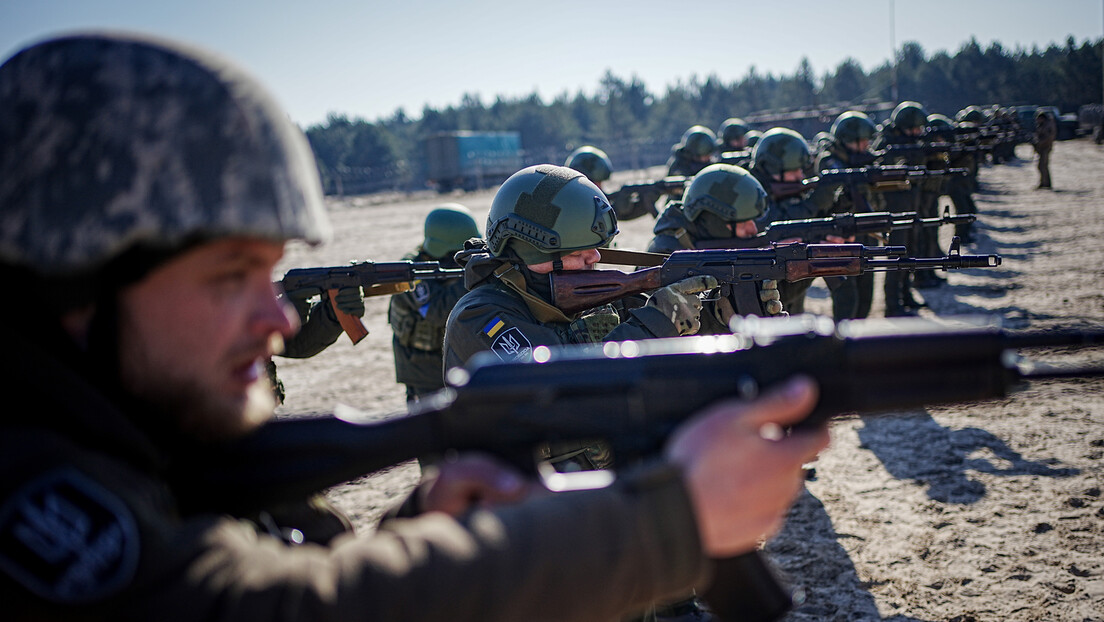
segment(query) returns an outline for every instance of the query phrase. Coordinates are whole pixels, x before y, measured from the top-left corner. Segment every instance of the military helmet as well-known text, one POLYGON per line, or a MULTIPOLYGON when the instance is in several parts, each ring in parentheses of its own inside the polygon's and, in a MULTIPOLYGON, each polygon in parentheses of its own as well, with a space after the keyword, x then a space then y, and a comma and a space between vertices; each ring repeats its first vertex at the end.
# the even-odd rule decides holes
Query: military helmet
POLYGON ((748 149, 752 149, 762 136, 763 132, 756 130, 749 130, 745 136, 746 140, 748 149))
POLYGON ((764 171, 774 177, 780 177, 784 171, 800 169, 808 169, 811 165, 811 154, 809 146, 803 137, 798 132, 787 128, 777 127, 769 130, 759 139, 752 151, 752 167, 764 171))
POLYGON ((692 178, 682 199, 684 214, 693 222, 706 213, 712 214, 727 222, 742 222, 760 217, 766 208, 766 192, 758 181, 747 170, 734 165, 719 163, 707 166, 692 178))
POLYGON ((908 130, 918 128, 924 128, 927 123, 927 113, 920 103, 913 101, 904 101, 897 105, 890 115, 890 122, 892 126, 900 130, 908 130))
POLYGON ((687 130, 682 136, 679 147, 686 152, 692 155, 701 157, 713 154, 716 148, 716 136, 713 131, 706 127, 701 125, 694 125, 687 130))
POLYGON ((618 231, 615 214, 604 193, 581 173, 569 168, 547 164, 527 167, 509 177, 502 185, 493 199, 487 222, 486 237, 492 255, 501 256, 509 248, 526 264, 531 265, 554 260, 573 251, 596 248, 607 244, 618 231))
POLYGON ((456 252, 464 247, 464 243, 467 239, 480 237, 479 229, 469 209, 459 203, 446 203, 436 207, 427 215, 424 225, 424 240, 422 247, 425 252, 432 257, 439 259, 456 252))
POLYGON ((928 127, 936 129, 953 129, 955 126, 955 122, 945 115, 937 113, 932 114, 928 115, 927 122, 928 127))
POLYGON ((729 118, 723 122, 718 131, 719 140, 722 150, 727 150, 729 143, 744 138, 751 128, 742 118, 729 118))
POLYGON ((871 140, 877 131, 875 124, 866 113, 858 111, 847 111, 838 116, 832 125, 830 131, 837 142, 844 145, 858 142, 862 140, 871 140))
POLYGON ((28 269, 37 274, 69 278, 93 274, 127 251, 142 249, 168 256, 197 241, 227 236, 246 236, 281 241, 300 238, 315 244, 330 236, 316 165, 304 136, 256 82, 215 55, 167 41, 131 35, 86 33, 45 41, 18 52, 0 68, 0 262, 28 269))
POLYGON ((582 173, 590 180, 596 184, 600 183, 609 179, 613 169, 611 161, 603 150, 590 146, 582 146, 570 153, 565 163, 566 166, 582 173))
POLYGON ((984 113, 976 106, 969 106, 958 111, 955 116, 955 121, 962 123, 971 123, 980 124, 984 122, 984 113))

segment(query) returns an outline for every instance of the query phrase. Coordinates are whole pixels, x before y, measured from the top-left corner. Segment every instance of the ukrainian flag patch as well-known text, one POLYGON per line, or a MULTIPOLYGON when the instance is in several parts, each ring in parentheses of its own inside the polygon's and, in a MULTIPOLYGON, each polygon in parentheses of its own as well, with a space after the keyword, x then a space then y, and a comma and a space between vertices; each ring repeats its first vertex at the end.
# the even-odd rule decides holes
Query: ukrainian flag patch
POLYGON ((498 334, 505 325, 505 324, 500 318, 496 316, 483 328, 483 332, 490 338, 494 338, 496 334, 498 334))

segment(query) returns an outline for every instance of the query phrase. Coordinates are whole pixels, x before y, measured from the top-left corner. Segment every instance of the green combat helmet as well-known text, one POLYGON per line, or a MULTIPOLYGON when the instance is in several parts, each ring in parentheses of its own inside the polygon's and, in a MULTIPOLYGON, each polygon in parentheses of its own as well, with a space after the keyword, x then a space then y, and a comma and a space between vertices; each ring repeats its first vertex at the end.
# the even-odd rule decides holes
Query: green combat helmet
POLYGON ((766 192, 758 181, 745 169, 729 164, 718 163, 706 167, 693 177, 685 192, 682 209, 687 218, 700 224, 712 238, 732 237, 732 231, 728 229, 727 224, 752 220, 762 215, 766 208, 766 192))
POLYGON ((927 126, 934 129, 941 130, 953 129, 955 126, 955 122, 945 115, 937 113, 928 115, 927 122, 927 126))
POLYGON ((796 131, 786 128, 777 127, 768 130, 756 144, 752 152, 752 167, 763 171, 775 178, 779 178, 784 171, 795 170, 799 169, 804 170, 809 168, 811 164, 811 154, 809 146, 803 137, 796 131))
POLYGON ((924 128, 927 123, 927 113, 920 103, 913 101, 904 101, 897 105, 890 115, 890 124, 897 129, 903 131, 913 130, 917 128, 924 128))
POLYGON ((464 242, 471 238, 480 237, 479 229, 470 211, 463 205, 456 203, 446 203, 436 207, 427 215, 424 226, 424 240, 422 247, 427 254, 436 259, 440 259, 452 254, 464 247, 464 242))
POLYGON ((570 153, 565 163, 566 166, 582 173, 591 181, 598 184, 609 179, 613 169, 612 164, 606 153, 602 150, 592 146, 582 146, 570 153))
POLYGON ((40 43, 15 54, 0 69, 0 263, 25 268, 36 274, 74 280, 93 275, 126 251, 146 251, 164 258, 199 240, 231 236, 246 236, 281 241, 298 238, 317 244, 330 235, 315 161, 304 136, 256 82, 217 56, 167 41, 130 35, 92 33, 72 35, 40 43))
POLYGON ((979 106, 969 106, 961 110, 956 114, 955 121, 962 123, 972 123, 978 125, 984 124, 986 120, 986 116, 979 106))
POLYGON ((877 130, 876 126, 869 116, 859 111, 848 111, 843 113, 833 122, 830 131, 838 143, 845 145, 856 143, 862 140, 872 140, 877 130))
POLYGON ((680 149, 692 156, 701 157, 712 155, 716 149, 716 144, 717 138, 713 131, 706 127, 701 125, 695 125, 687 129, 681 139, 679 146, 680 149))
POLYGON ((747 149, 753 149, 756 143, 759 141, 763 134, 763 132, 756 130, 749 130, 745 136, 747 143, 747 149))
POLYGON ((751 128, 742 118, 729 118, 723 122, 718 131, 719 143, 719 147, 721 151, 728 151, 733 149, 732 144, 737 141, 744 139, 751 128))
POLYGON ((545 164, 528 167, 514 174, 504 182, 494 197, 488 217, 486 237, 489 249, 494 256, 501 257, 507 249, 512 250, 525 264, 530 265, 553 261, 573 251, 596 248, 607 244, 618 231, 615 213, 601 190, 581 173, 569 168, 545 164))

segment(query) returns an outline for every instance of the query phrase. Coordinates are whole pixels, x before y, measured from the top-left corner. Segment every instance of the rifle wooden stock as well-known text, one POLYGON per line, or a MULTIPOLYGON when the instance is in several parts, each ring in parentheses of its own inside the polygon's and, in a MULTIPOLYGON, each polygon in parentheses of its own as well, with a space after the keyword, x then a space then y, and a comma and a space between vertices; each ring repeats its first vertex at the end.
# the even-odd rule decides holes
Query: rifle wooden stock
POLYGON ((664 286, 660 266, 627 273, 615 270, 592 270, 563 272, 558 274, 552 279, 553 291, 553 304, 567 314, 573 314, 629 296, 654 290, 664 286))

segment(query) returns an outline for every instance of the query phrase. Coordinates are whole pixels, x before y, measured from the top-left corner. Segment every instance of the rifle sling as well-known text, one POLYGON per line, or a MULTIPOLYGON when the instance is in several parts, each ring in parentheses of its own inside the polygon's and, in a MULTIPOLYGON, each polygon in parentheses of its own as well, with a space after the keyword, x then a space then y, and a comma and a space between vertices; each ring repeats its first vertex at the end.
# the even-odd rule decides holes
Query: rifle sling
POLYGON ((524 276, 518 271, 516 266, 510 263, 504 263, 495 270, 493 274, 511 290, 520 295, 536 319, 543 323, 552 322, 569 323, 573 321, 559 309, 541 299, 527 290, 525 283, 524 276))
POLYGON ((661 266, 670 255, 663 253, 659 253, 609 248, 598 248, 601 255, 599 263, 645 267, 661 266))

